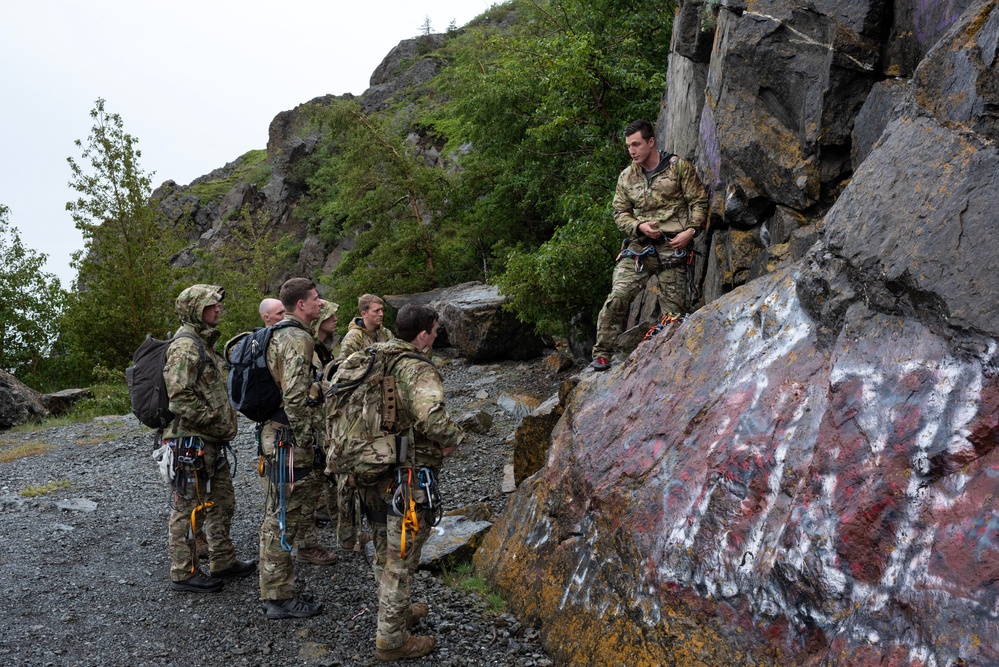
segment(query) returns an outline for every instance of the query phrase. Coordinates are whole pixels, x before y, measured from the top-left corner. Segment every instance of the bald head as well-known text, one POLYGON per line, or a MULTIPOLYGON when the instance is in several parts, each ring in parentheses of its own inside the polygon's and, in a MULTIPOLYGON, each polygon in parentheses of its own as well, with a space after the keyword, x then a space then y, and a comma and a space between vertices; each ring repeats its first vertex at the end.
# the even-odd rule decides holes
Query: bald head
POLYGON ((285 314, 285 308, 280 300, 273 298, 265 298, 260 304, 259 309, 259 313, 263 321, 265 326, 270 326, 282 320, 285 314))

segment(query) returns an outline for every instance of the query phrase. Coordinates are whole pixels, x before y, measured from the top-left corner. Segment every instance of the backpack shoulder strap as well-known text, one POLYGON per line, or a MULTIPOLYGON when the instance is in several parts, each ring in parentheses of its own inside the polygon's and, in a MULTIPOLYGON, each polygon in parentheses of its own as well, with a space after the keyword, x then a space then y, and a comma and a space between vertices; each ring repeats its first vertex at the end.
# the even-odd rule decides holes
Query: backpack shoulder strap
POLYGON ((430 365, 438 376, 441 377, 440 371, 429 357, 413 352, 398 352, 393 354, 393 358, 388 363, 386 367, 386 374, 393 374, 395 367, 400 360, 404 358, 409 358, 418 360, 426 363, 430 365))

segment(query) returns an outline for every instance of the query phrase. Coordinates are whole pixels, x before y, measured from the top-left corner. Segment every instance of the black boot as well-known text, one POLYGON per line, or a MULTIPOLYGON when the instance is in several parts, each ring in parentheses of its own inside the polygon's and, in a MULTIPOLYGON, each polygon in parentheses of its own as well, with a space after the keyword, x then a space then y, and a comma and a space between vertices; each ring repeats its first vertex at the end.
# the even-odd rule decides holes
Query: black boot
POLYGON ((221 589, 223 585, 223 581, 208 577, 199 570, 187 579, 180 581, 171 581, 171 589, 179 591, 196 592, 215 592, 221 589))
POLYGON ((295 597, 283 600, 263 600, 263 610, 267 619, 272 620, 277 620, 289 618, 305 618, 317 615, 321 612, 322 603, 303 596, 295 596, 295 597))
POLYGON ((215 579, 240 578, 245 577, 255 572, 257 564, 255 560, 243 561, 236 560, 234 564, 224 570, 211 572, 211 577, 215 579))

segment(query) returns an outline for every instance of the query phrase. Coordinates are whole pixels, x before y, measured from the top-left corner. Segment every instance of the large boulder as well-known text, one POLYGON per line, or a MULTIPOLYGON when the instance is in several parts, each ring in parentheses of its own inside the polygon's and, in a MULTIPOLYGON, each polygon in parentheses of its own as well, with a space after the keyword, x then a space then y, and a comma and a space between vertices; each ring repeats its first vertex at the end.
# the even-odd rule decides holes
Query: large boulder
POLYGON ((68 413, 79 401, 94 397, 90 388, 72 388, 46 394, 41 397, 42 403, 51 415, 60 415, 68 413))
POLYGON ((506 311, 503 307, 507 302, 507 298, 501 295, 496 287, 478 282, 470 282, 437 291, 429 302, 439 315, 441 325, 446 329, 448 343, 457 349, 460 355, 473 362, 504 358, 515 359, 527 359, 539 356, 544 348, 543 339, 533 332, 533 328, 518 321, 513 313, 506 311))
POLYGON ((50 415, 44 404, 42 395, 21 382, 14 376, 0 369, 0 430, 4 430, 29 421, 38 421, 50 415))
POLYGON ((540 625, 546 645, 561 663, 603 665, 610 654, 621 664, 928 666, 999 665, 997 510, 999 487, 999 289, 989 260, 999 254, 999 240, 991 222, 999 203, 999 158, 991 120, 999 26, 996 2, 980 2, 954 24, 916 72, 912 101, 885 130, 826 217, 821 235, 808 225, 791 231, 789 257, 808 249, 804 258, 747 283, 695 313, 670 336, 655 336, 612 372, 585 376, 554 429, 547 467, 522 483, 476 555, 480 571, 506 594, 513 610, 540 625))

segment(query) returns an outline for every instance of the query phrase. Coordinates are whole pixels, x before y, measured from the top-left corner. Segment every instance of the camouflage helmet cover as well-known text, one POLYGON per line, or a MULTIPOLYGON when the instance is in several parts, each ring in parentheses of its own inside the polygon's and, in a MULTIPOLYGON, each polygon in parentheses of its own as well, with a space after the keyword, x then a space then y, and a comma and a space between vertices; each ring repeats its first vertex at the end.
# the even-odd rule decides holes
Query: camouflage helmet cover
POLYGON ((197 284, 183 290, 177 298, 175 308, 177 315, 182 323, 199 326, 204 324, 202 317, 205 308, 219 303, 224 299, 225 291, 221 286, 205 284, 197 284))
POLYGON ((312 331, 314 335, 318 335, 320 325, 326 320, 334 316, 338 310, 339 306, 337 303, 323 299, 319 316, 312 326, 312 331))

